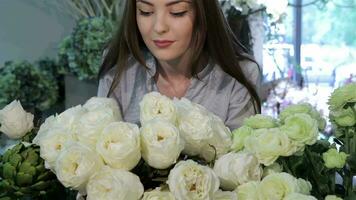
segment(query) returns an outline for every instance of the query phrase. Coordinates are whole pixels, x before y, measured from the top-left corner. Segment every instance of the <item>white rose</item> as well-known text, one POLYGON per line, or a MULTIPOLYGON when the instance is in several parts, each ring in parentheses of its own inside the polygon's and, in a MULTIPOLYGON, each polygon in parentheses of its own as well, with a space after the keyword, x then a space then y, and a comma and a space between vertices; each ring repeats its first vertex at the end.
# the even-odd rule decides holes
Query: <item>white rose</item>
POLYGON ((256 158, 252 154, 245 152, 241 152, 235 153, 231 152, 224 155, 219 158, 215 163, 214 167, 214 171, 220 179, 220 183, 222 189, 227 190, 234 190, 237 186, 250 181, 260 181, 262 174, 262 169, 256 158))
MULTIPOLYGON (((260 182, 256 181, 251 181, 246 183, 245 183, 237 187, 238 188, 234 191, 237 193, 238 200, 259 200, 258 189, 259 191, 259 186, 260 182)), ((265 199, 260 199, 263 200, 265 199)))
POLYGON ((157 92, 152 92, 145 95, 142 100, 139 104, 140 108, 140 121, 142 125, 146 122, 156 117, 168 120, 169 121, 174 124, 176 124, 176 109, 171 99, 157 92))
POLYGON ((219 187, 219 179, 215 173, 209 167, 200 165, 192 160, 185 161, 181 161, 175 165, 175 166, 170 172, 167 183, 168 183, 170 191, 173 193, 177 200, 212 200, 215 194, 219 187))
POLYGON ((59 127, 67 130, 72 133, 75 133, 77 128, 78 122, 82 115, 84 115, 87 111, 80 105, 73 107, 66 110, 60 114, 55 116, 56 115, 53 115, 47 118, 43 124, 41 125, 39 130, 36 136, 33 141, 36 145, 37 144, 41 137, 45 136, 49 131, 55 127, 59 127))
POLYGON ((118 169, 113 169, 105 165, 101 170, 97 171, 90 179, 86 187, 87 193, 87 200, 136 200, 140 199, 144 191, 143 186, 138 176, 130 172, 124 170, 118 169))
POLYGON ((212 137, 207 139, 207 144, 203 148, 200 154, 205 160, 209 162, 213 160, 213 159, 219 158, 221 155, 225 154, 229 151, 232 144, 232 135, 230 129, 224 125, 223 121, 218 117, 211 113, 210 112, 212 131, 213 129, 213 135, 212 137), (215 158, 215 154, 216 154, 216 158, 215 158))
POLYGON ((284 173, 277 173, 269 175, 262 180, 259 187, 259 191, 260 199, 272 200, 277 199, 282 199, 292 193, 298 193, 299 191, 297 180, 297 179, 292 176, 292 175, 282 172, 284 173))
POLYGON ((72 133, 67 129, 59 127, 54 127, 54 128, 46 130, 46 134, 45 132, 42 137, 38 140, 36 144, 40 146, 40 155, 45 161, 45 168, 54 170, 55 168, 56 161, 60 153, 65 146, 66 143, 71 141, 75 141, 75 137, 73 133, 72 133))
POLYGON ((191 102, 187 98, 183 98, 180 100, 174 100, 175 105, 176 105, 178 113, 178 117, 177 121, 180 132, 186 143, 183 152, 191 156, 195 156, 199 154, 208 143, 209 139, 213 138, 214 133, 211 124, 211 120, 210 113, 203 107, 198 104, 191 102))
POLYGON ((92 97, 82 106, 85 108, 90 111, 97 110, 95 109, 102 108, 109 108, 113 110, 115 118, 119 119, 121 122, 122 118, 121 112, 118 105, 118 104, 116 100, 112 98, 98 97, 92 97))
POLYGON ((98 140, 96 147, 97 152, 101 155, 103 159, 108 165, 112 167, 121 169, 130 170, 135 167, 140 160, 141 156, 140 141, 139 129, 136 124, 132 124, 125 122, 111 122, 103 131, 98 140))
POLYGON ((259 129, 254 131, 252 135, 245 139, 245 146, 246 150, 254 154, 258 158, 259 162, 267 166, 273 164, 277 160, 279 156, 289 156, 296 152, 296 147, 292 144, 290 140, 286 134, 282 132, 277 128, 270 129, 259 129))
POLYGON ((7 135, 9 138, 14 139, 18 139, 22 137, 27 133, 31 131, 33 127, 33 121, 34 117, 31 113, 27 113, 23 108, 20 102, 16 100, 14 100, 0 111, 0 125, 1 123, 0 131, 7 135))
POLYGON ((214 198, 214 200, 237 200, 237 196, 236 192, 225 191, 219 190, 215 193, 214 198))
POLYGON ((55 170, 58 180, 66 187, 70 187, 85 193, 85 187, 91 175, 101 169, 103 165, 103 161, 97 153, 90 148, 82 144, 77 142, 67 143, 66 145, 59 155, 56 162, 55 166, 55 170))
POLYGON ((170 122, 166 120, 159 118, 155 118, 145 123, 140 130, 141 134, 141 140, 142 156, 145 161, 151 166, 158 169, 165 169, 175 163, 180 154, 184 147, 184 142, 181 138, 178 129, 170 122))
POLYGON ((314 197, 309 195, 306 195, 298 193, 292 193, 288 195, 284 198, 282 199, 285 200, 318 200, 314 197))
POLYGON ((93 148, 95 148, 97 140, 101 133, 104 128, 112 122, 118 121, 121 119, 118 119, 113 110, 110 108, 104 107, 106 108, 99 108, 88 112, 81 116, 81 117, 78 122, 76 133, 78 140, 83 143, 93 148))
POLYGON ((155 188, 154 190, 150 191, 144 193, 142 200, 175 200, 175 198, 171 192, 167 190, 161 190, 161 188, 155 188))

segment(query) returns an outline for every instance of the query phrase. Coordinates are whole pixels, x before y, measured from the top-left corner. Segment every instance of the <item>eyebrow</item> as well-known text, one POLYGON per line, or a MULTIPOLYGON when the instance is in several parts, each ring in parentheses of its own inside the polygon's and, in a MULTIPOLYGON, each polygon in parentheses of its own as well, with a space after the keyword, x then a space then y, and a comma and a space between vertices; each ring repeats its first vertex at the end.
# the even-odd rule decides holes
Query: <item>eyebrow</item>
MULTIPOLYGON (((191 1, 185 0, 177 0, 169 2, 165 5, 168 6, 169 6, 183 2, 190 3, 191 3, 191 1)), ((148 5, 153 6, 153 4, 145 0, 138 0, 135 2, 140 2, 148 5)))

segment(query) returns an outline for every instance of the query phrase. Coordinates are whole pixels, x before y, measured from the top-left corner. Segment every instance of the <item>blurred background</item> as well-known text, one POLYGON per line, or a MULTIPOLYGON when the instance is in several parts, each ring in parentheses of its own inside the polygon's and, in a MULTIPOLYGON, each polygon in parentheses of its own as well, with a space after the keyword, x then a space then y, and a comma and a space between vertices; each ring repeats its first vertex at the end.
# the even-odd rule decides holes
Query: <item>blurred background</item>
MULTIPOLYGON (((14 99, 19 99, 25 108, 43 118, 72 106, 83 103, 90 97, 96 95, 97 85, 96 78, 101 61, 103 48, 118 26, 123 7, 122 1, 115 0, 0 0, 0 109, 14 99)), ((356 0, 248 0, 220 0, 220 5, 233 31, 250 53, 254 55, 263 72, 263 84, 260 94, 263 101, 263 113, 275 116, 286 106, 294 103, 309 102, 327 117, 328 113, 326 103, 331 92, 337 87, 356 81, 356 0)))

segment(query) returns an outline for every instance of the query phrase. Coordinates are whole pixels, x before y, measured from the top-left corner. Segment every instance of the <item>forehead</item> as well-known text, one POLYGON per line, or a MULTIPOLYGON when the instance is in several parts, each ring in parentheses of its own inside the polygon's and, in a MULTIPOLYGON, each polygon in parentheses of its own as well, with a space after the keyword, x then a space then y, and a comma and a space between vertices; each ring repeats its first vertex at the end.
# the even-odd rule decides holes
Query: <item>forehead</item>
POLYGON ((158 5, 164 5, 169 6, 184 2, 187 3, 192 3, 192 0, 136 0, 136 3, 141 3, 146 4, 151 6, 158 5))

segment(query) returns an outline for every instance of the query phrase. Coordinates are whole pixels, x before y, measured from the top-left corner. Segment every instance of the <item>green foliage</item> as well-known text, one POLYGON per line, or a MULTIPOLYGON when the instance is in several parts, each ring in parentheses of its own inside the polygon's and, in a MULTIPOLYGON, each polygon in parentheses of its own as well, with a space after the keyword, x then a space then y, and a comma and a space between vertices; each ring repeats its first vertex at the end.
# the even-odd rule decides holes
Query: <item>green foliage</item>
POLYGON ((5 63, 4 67, 0 68, 0 108, 4 107, 11 102, 16 99, 21 101, 22 105, 25 109, 37 109, 42 111, 47 109, 55 103, 57 102, 58 94, 56 81, 42 71, 36 66, 26 61, 11 61, 5 63))
POLYGON ((66 37, 61 43, 59 49, 59 64, 66 67, 68 71, 72 73, 77 76, 81 80, 90 79, 94 79, 97 77, 101 62, 103 50, 108 41, 111 39, 113 31, 113 23, 105 18, 100 18, 96 17, 94 18, 90 18, 79 21, 76 27, 70 36, 66 37))
POLYGON ((322 158, 322 154, 327 151, 330 147, 329 141, 318 140, 314 145, 310 146, 306 146, 303 155, 299 156, 295 155, 288 157, 282 157, 277 161, 282 164, 284 171, 291 174, 296 177, 305 179, 309 181, 313 186, 311 193, 314 196, 319 199, 324 199, 324 197, 330 194, 340 193, 343 194, 343 191, 338 191, 335 187, 335 177, 336 169, 327 169, 322 158))
POLYGON ((53 173, 49 170, 45 169, 44 164, 44 160, 39 157, 39 147, 32 145, 25 147, 24 143, 20 143, 8 150, 1 156, 0 163, 0 199, 22 199, 26 198, 39 199, 56 199, 57 193, 60 190, 64 191, 64 188, 60 184, 53 173))

